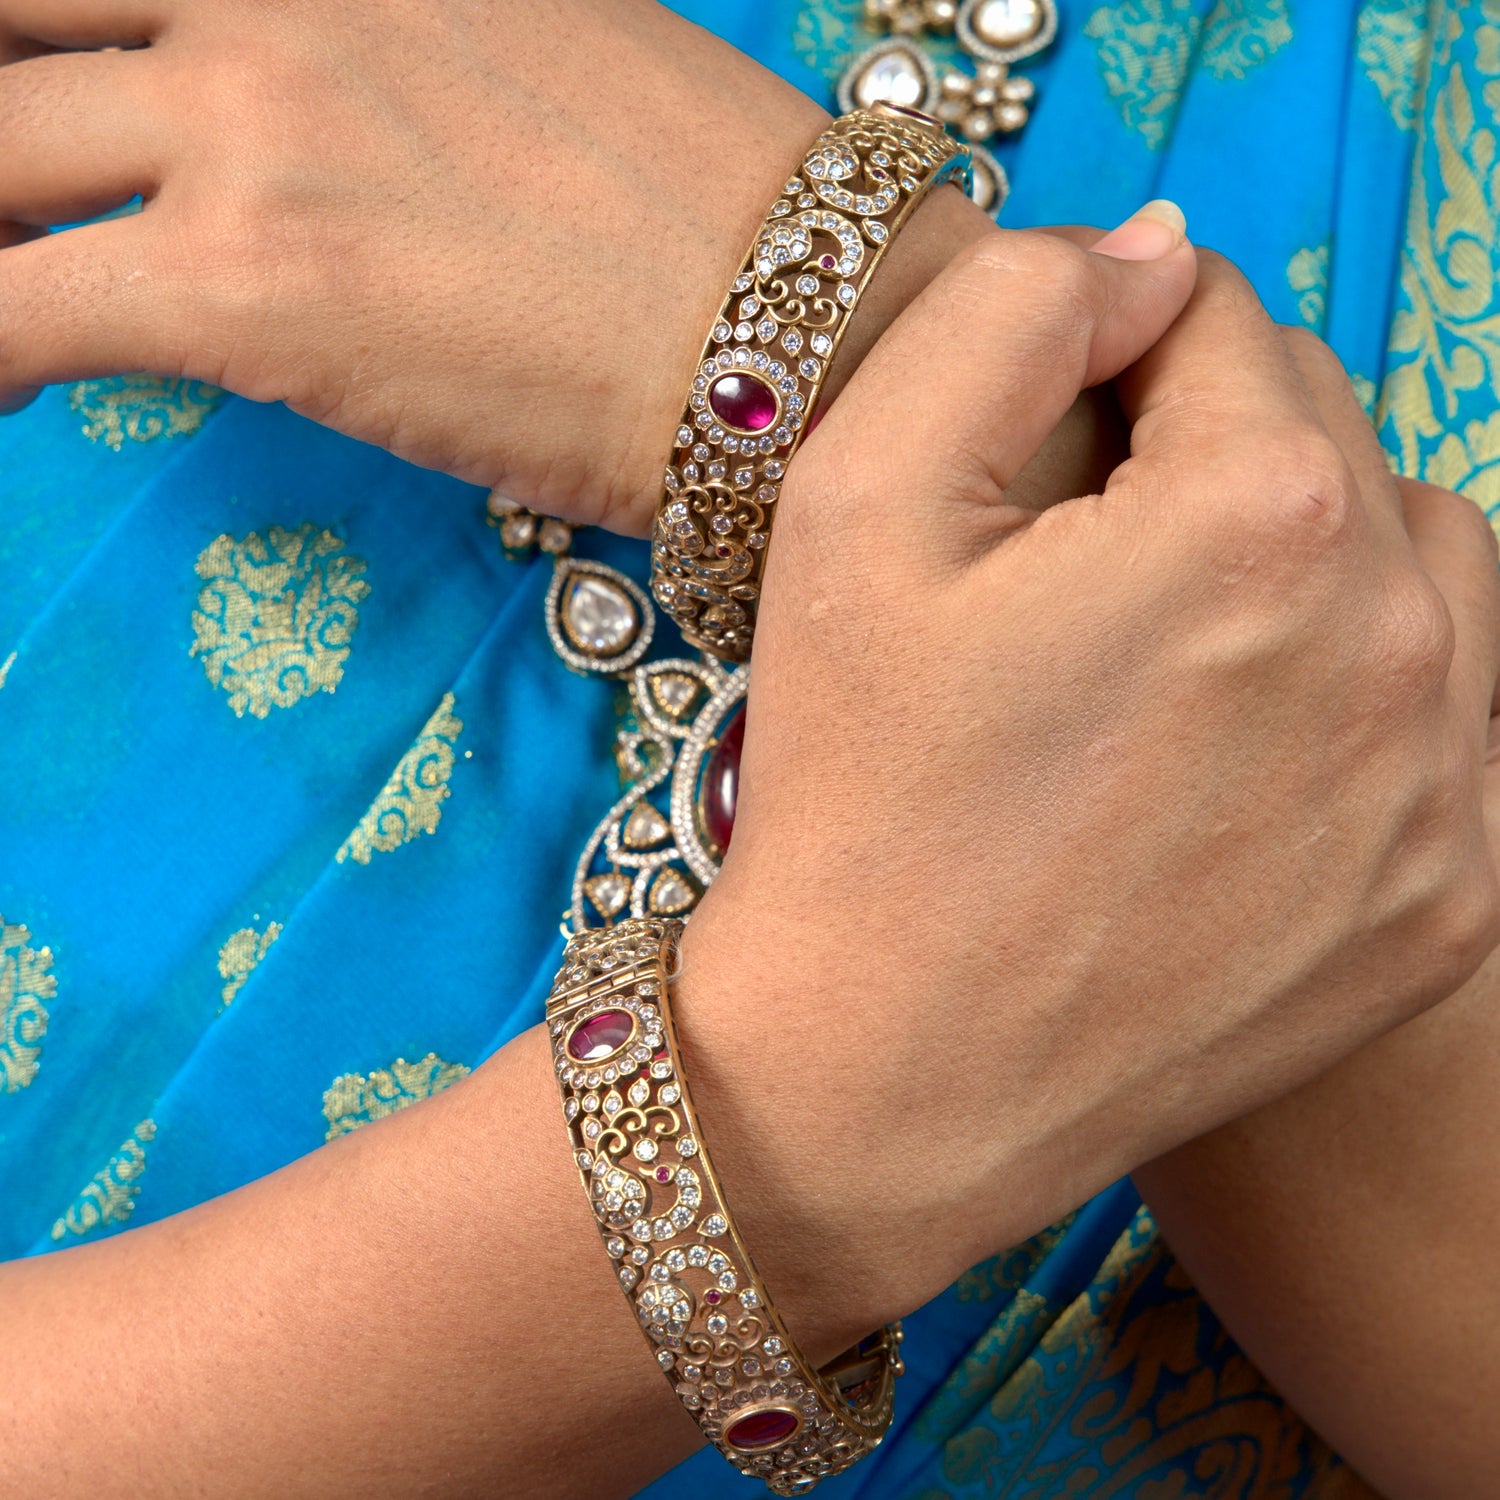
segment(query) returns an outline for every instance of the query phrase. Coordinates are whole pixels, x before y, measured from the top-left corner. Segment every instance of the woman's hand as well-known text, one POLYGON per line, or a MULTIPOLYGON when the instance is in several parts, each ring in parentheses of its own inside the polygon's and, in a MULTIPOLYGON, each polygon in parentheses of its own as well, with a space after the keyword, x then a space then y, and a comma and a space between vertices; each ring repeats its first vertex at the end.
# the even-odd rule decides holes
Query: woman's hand
POLYGON ((1193 251, 1130 267, 1038 235, 990 238, 929 289, 861 368, 788 477, 760 620, 734 847, 687 933, 679 1019, 700 1073, 705 1127, 734 1200, 750 1190, 772 1247, 806 1239, 820 1254, 764 1270, 772 1287, 812 1276, 808 1305, 857 1286, 867 1323, 911 1307, 980 1257, 1027 1237, 1136 1164, 1296 1086, 1458 987, 1497 937, 1497 872, 1482 817, 1482 776, 1500 622, 1494 537, 1469 502, 1425 487, 1403 525, 1402 493, 1348 387, 1320 411, 1283 340, 1238 272, 1205 255, 1187 311, 1193 251), (1036 515, 1013 506, 1006 487, 1078 389, 1138 360, 1120 379, 1134 450, 1103 491, 1036 515))
MULTIPOLYGON (((70 222, 144 195, 143 213, 0 250, 0 408, 25 389, 60 380, 141 369, 208 380, 258 400, 277 400, 342 431, 577 520, 645 534, 677 417, 706 331, 754 227, 827 118, 816 105, 754 62, 649 0, 429 0, 0 0, 0 200, 0 220, 33 226, 70 222), (121 44, 133 50, 45 53, 41 44, 82 49, 121 44)), ((871 287, 834 376, 842 378, 903 303, 987 222, 956 190, 925 204, 871 287)))

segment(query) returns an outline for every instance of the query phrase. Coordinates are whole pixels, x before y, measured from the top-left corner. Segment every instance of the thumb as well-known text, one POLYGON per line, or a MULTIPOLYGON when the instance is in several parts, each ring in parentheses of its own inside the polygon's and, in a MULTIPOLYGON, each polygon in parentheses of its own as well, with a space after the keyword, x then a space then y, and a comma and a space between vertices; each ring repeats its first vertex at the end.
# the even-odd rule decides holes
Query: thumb
POLYGON ((962 252, 898 319, 863 363, 807 445, 806 460, 822 448, 841 452, 844 473, 870 476, 869 494, 884 497, 901 529, 951 524, 943 503, 997 502, 1085 388, 1113 377, 1152 348, 1182 311, 1196 284, 1196 258, 1180 211, 1172 202, 1152 202, 1087 250, 1048 233, 994 231, 962 252))

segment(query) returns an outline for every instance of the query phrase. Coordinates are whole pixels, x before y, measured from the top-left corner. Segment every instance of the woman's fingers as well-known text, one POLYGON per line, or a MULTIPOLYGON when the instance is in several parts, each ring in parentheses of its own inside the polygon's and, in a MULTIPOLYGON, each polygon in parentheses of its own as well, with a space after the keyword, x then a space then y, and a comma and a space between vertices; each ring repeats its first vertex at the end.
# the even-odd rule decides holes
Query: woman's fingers
POLYGON ((29 389, 71 379, 144 370, 166 374, 181 373, 184 344, 182 323, 185 313, 181 282, 160 241, 141 217, 131 217, 73 229, 0 250, 0 405, 29 389))
MULTIPOLYGON (((1116 382, 1123 409, 1133 427, 1132 458, 1111 480, 1110 494, 1133 492, 1152 504, 1173 503, 1205 513, 1219 495, 1241 505, 1246 494, 1243 474, 1263 474, 1268 498, 1276 487, 1313 485, 1305 494, 1287 496, 1293 503, 1316 509, 1324 502, 1315 485, 1320 476, 1330 490, 1353 484, 1352 469, 1327 427, 1284 338, 1241 273, 1221 256, 1201 250, 1199 277, 1188 307, 1160 341, 1116 382)), ((1396 511, 1393 492, 1386 509, 1396 511)))
POLYGON ((112 46, 130 46, 148 42, 159 35, 165 24, 168 7, 164 0, 0 0, 0 30, 17 38, 56 47, 91 49, 112 46))
POLYGON ((139 193, 149 196, 159 182, 165 133, 136 85, 143 59, 128 53, 91 54, 62 52, 0 69, 0 139, 6 146, 0 161, 0 218, 37 225, 75 222, 120 205, 139 193))
POLYGON ((1042 445, 1082 389, 1111 377, 1154 344, 1187 302, 1195 274, 1194 250, 1183 237, 1179 218, 1136 220, 1114 247, 1152 258, 1130 259, 1087 253, 1046 234, 997 232, 974 243, 902 316, 854 376, 848 392, 830 413, 812 442, 837 446, 842 405, 856 392, 864 431, 884 434, 874 454, 866 442, 852 459, 862 474, 868 464, 882 476, 881 491, 922 497, 901 519, 904 525, 947 526, 943 499, 997 498, 1042 445))
POLYGON ((1494 530, 1481 511, 1468 499, 1436 486, 1395 476, 1373 426, 1336 354, 1320 339, 1303 328, 1283 328, 1282 335, 1329 432, 1346 454, 1377 529, 1402 529, 1414 548, 1421 566, 1441 592, 1454 624, 1454 660, 1451 674, 1461 712, 1472 720, 1482 743, 1488 733, 1487 718, 1500 702, 1500 579, 1494 530))

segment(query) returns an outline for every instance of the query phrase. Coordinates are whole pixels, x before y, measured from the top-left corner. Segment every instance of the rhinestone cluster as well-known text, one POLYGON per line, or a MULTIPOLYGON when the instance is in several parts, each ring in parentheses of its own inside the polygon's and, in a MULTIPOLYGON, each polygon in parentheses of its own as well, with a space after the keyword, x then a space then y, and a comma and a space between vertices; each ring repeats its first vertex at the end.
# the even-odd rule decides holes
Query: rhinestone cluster
POLYGON ((729 661, 749 659, 765 551, 786 466, 809 425, 831 359, 858 300, 885 247, 928 188, 968 170, 963 150, 933 121, 883 106, 842 116, 817 141, 770 211, 713 325, 675 438, 652 538, 653 594, 690 642, 729 661))
POLYGON ((761 1479, 778 1495, 801 1494, 876 1447, 890 1422, 894 1378, 900 1371, 897 1329, 877 1335, 874 1372, 847 1395, 803 1361, 770 1301, 733 1226, 700 1140, 670 1018, 668 974, 675 961, 682 922, 647 918, 584 933, 571 940, 547 1006, 547 1019, 571 1147, 616 1276, 659 1365, 707 1438, 744 1473, 761 1479))

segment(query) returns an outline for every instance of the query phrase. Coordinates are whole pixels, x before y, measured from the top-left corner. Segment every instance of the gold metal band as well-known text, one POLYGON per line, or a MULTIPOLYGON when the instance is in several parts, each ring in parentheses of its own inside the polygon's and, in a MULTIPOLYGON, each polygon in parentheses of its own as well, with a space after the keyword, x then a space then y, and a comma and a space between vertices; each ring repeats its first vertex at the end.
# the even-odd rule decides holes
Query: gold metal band
POLYGON ((547 1004, 547 1019, 574 1158, 618 1279, 663 1372, 707 1439, 744 1473, 762 1479, 778 1495, 800 1495, 877 1447, 891 1421, 894 1379, 901 1373, 899 1325, 886 1328, 818 1373, 808 1365, 789 1336, 736 1230, 698 1128, 671 1017, 669 983, 677 967, 682 921, 645 918, 584 932, 571 939, 547 1004))
POLYGON ((772 207, 731 286, 707 341, 674 442, 652 536, 652 591, 658 603, 693 645, 729 661, 744 662, 750 656, 765 556, 781 481, 810 423, 825 377, 858 299, 890 243, 928 189, 951 179, 969 185, 969 152, 926 115, 879 103, 840 117, 821 135, 772 207))

